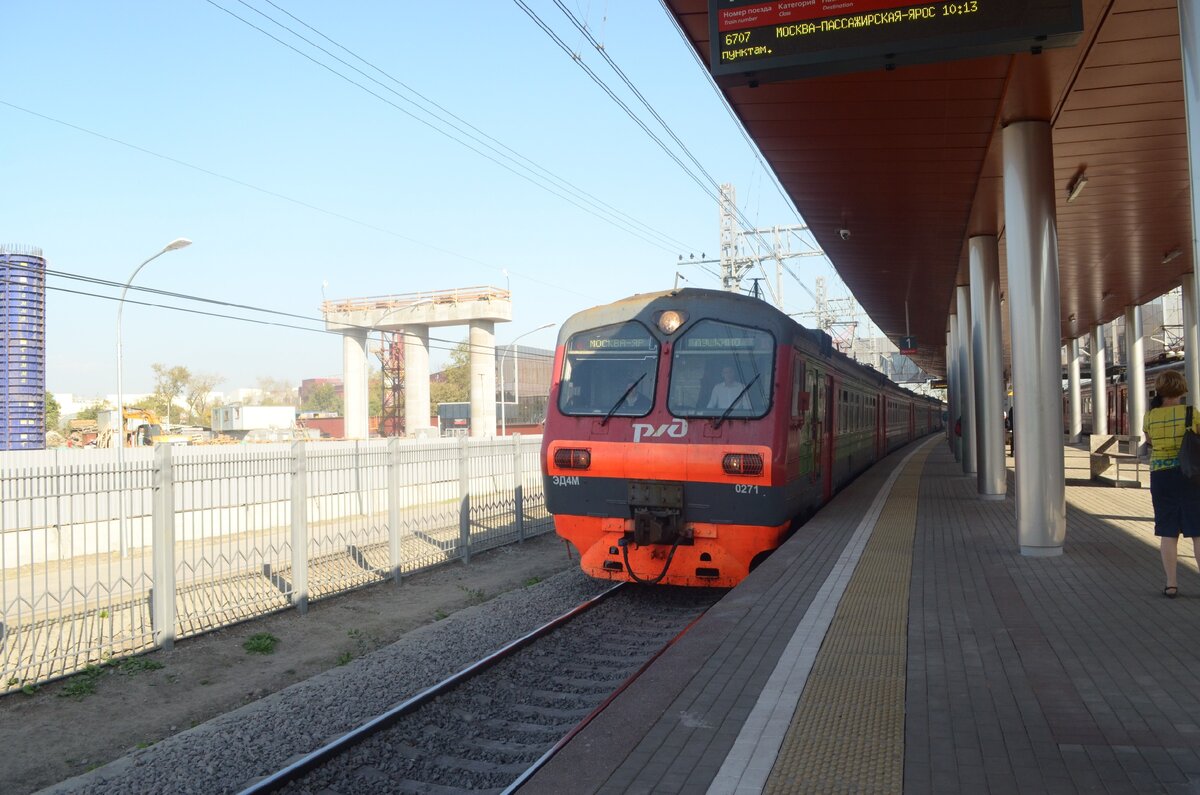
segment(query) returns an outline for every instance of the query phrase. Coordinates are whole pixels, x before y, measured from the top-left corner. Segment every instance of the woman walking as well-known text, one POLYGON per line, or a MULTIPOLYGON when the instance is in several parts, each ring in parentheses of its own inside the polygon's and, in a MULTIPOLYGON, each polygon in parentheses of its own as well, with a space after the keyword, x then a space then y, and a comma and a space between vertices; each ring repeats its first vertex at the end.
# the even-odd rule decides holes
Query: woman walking
POLYGON ((1200 543, 1196 540, 1200 533, 1200 492, 1183 475, 1179 467, 1178 454, 1190 412, 1193 430, 1200 434, 1200 413, 1181 403, 1188 389, 1184 376, 1179 371, 1166 371, 1156 379, 1155 388, 1162 405, 1149 411, 1144 420, 1143 429, 1151 446, 1150 485, 1155 522, 1155 535, 1160 538, 1160 550, 1166 581, 1162 593, 1167 599, 1178 596, 1177 575, 1177 548, 1179 535, 1193 539, 1193 555, 1200 561, 1200 543))

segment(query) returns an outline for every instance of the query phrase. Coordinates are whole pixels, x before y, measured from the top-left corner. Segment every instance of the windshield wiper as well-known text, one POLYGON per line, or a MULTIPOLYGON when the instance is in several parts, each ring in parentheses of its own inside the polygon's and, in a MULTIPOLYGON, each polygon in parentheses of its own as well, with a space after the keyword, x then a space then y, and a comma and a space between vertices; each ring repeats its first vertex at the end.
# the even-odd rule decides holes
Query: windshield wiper
POLYGON ((606 414, 600 424, 602 426, 606 425, 609 420, 615 413, 620 406, 647 375, 644 371, 622 394, 606 414))
POLYGON ((714 424, 714 429, 718 428, 728 417, 737 403, 757 381, 762 373, 757 373, 743 388, 731 402, 719 419, 714 424))

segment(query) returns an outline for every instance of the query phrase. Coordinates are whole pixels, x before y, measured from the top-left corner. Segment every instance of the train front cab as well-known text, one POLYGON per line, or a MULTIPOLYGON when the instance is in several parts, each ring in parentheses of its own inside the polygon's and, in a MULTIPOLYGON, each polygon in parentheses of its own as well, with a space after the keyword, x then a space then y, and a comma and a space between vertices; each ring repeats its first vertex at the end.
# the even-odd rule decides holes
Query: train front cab
POLYGON ((622 322, 575 330, 565 326, 557 357, 543 452, 548 510, 555 516, 556 531, 580 551, 582 569, 593 577, 680 585, 730 587, 741 581, 793 528, 793 517, 822 502, 822 474, 831 462, 827 390, 832 386, 821 367, 806 367, 784 326, 760 328, 698 316, 674 333, 663 331, 661 313, 643 312, 622 322), (727 412, 713 404, 713 391, 732 367, 734 383, 748 387, 727 412))

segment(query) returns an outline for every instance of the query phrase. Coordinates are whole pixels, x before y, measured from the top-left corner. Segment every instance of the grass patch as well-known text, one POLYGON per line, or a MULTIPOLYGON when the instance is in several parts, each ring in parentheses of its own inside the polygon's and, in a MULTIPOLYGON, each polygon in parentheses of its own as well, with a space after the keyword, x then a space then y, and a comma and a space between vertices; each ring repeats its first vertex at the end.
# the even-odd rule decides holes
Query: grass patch
POLYGON ((121 674, 129 676, 135 675, 142 672, 162 669, 164 664, 156 660, 142 656, 125 659, 116 664, 116 668, 121 674))
POLYGON ((533 576, 524 581, 523 587, 529 587, 537 584, 541 582, 543 579, 537 576, 533 576))
POLYGON ((339 666, 343 666, 347 664, 352 661, 354 657, 353 653, 349 651, 346 651, 339 655, 336 664, 339 666))
POLYGON ((435 620, 438 621, 442 620, 448 617, 448 615, 444 610, 438 609, 435 613, 435 620))
POLYGON ((40 688, 37 684, 25 684, 21 689, 21 691, 24 695, 31 696, 37 693, 40 688))
POLYGON ((151 747, 155 743, 148 741, 144 741, 136 744, 135 749, 139 750, 144 749, 151 747))
POLYGON ((481 589, 471 589, 460 585, 459 587, 466 593, 469 605, 477 605, 487 601, 488 597, 486 593, 481 589))
POLYGON ((274 652, 275 648, 279 641, 279 639, 268 633, 259 633, 252 636, 243 643, 243 647, 248 653, 259 654, 270 654, 274 652))
POLYGON ((67 697, 79 699, 96 693, 97 681, 104 672, 103 667, 96 665, 88 665, 78 674, 69 678, 63 688, 58 693, 58 697, 67 697))

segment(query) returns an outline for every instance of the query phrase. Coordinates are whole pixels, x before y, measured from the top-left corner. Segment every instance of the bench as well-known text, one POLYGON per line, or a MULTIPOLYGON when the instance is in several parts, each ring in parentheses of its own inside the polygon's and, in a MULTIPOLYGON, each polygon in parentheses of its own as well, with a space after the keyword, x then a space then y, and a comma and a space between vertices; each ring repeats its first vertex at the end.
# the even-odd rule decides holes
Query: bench
POLYGON ((1141 441, 1139 436, 1113 435, 1102 435, 1092 434, 1089 438, 1091 480, 1115 486, 1141 488, 1140 473, 1143 462, 1138 453, 1138 447, 1141 441), (1121 479, 1121 466, 1129 467, 1132 463, 1133 469, 1133 479, 1121 479))

